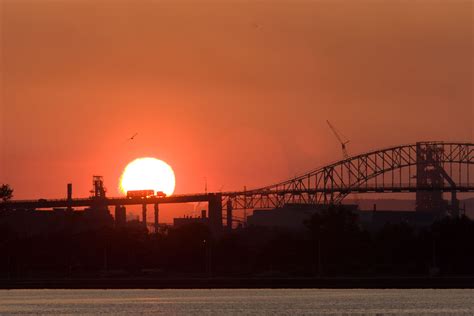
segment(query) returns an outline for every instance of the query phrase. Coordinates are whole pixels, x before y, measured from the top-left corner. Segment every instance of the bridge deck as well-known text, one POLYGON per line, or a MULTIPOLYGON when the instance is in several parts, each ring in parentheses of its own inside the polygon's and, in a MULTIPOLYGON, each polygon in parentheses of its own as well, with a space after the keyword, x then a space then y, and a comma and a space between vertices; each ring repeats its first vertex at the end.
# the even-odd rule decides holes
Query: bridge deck
POLYGON ((73 207, 88 207, 100 205, 112 206, 119 205, 132 205, 155 204, 185 203, 198 202, 208 202, 211 198, 216 197, 216 194, 191 194, 189 195, 175 195, 167 197, 132 198, 122 197, 114 197, 102 199, 88 198, 80 198, 68 200, 69 199, 50 199, 28 200, 15 200, 0 204, 8 208, 13 208, 18 209, 22 208, 27 209, 73 207))
MULTIPOLYGON (((291 190, 269 190, 247 191, 198 194, 174 195, 167 197, 132 198, 122 197, 114 197, 102 199, 86 198, 79 198, 70 200, 62 199, 15 200, 0 204, 7 208, 22 209, 52 208, 73 207, 88 207, 100 205, 112 206, 119 205, 167 204, 178 203, 209 202, 210 199, 220 196, 229 198, 248 196, 267 196, 271 195, 276 196, 288 195, 345 193, 398 193, 396 192, 407 193, 420 191, 429 191, 440 190, 444 192, 451 192, 454 190, 449 187, 436 188, 430 187, 423 188, 405 185, 401 186, 385 187, 364 186, 350 189, 344 188, 336 188, 329 190, 323 188, 317 189, 291 190)), ((457 186, 455 192, 474 192, 474 184, 466 184, 461 186, 457 186)))

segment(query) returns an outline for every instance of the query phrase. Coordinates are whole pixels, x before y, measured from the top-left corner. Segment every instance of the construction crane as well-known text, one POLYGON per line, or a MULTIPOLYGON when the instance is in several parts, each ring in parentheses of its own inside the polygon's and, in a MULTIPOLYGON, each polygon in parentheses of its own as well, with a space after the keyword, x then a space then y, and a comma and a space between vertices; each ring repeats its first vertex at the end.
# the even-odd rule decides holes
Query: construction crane
POLYGON ((340 136, 341 132, 340 134, 333 125, 327 120, 326 121, 329 127, 332 131, 335 136, 341 145, 343 157, 343 159, 347 159, 349 157, 348 153, 346 149, 346 144, 347 144, 351 141, 349 140, 342 140, 344 139, 340 136))
MULTIPOLYGON (((326 121, 328 125, 341 145, 343 157, 343 159, 348 159, 349 157, 346 147, 346 146, 350 141, 344 135, 343 137, 348 140, 344 141, 342 137, 340 135, 341 133, 337 131, 335 127, 327 120, 326 121)), ((360 202, 358 194, 354 192, 353 195, 354 204, 356 204, 359 208, 360 206, 360 202)))

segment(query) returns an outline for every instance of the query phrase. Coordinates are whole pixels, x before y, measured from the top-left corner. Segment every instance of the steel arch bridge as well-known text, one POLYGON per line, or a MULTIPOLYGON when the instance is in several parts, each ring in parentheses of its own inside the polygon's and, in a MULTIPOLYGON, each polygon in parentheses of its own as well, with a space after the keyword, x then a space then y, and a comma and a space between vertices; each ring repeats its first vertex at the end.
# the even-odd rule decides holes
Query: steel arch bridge
POLYGON ((417 192, 417 208, 432 207, 442 200, 442 192, 451 192, 455 202, 457 192, 474 192, 474 182, 470 179, 474 177, 474 143, 438 142, 431 141, 397 146, 373 151, 348 158, 319 168, 297 177, 275 184, 247 191, 222 193, 223 205, 228 211, 234 209, 277 208, 290 203, 296 203, 322 205, 333 203, 340 203, 349 193, 390 192, 417 192))

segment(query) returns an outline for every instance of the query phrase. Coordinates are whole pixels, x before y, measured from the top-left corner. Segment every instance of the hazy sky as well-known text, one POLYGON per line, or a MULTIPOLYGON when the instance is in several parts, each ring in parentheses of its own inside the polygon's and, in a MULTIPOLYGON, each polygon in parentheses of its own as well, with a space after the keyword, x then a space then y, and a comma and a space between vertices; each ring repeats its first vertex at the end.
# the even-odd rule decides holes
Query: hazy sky
POLYGON ((68 181, 74 183, 74 196, 87 196, 93 174, 103 175, 110 195, 116 195, 119 176, 127 163, 136 157, 151 156, 167 161, 176 172, 176 193, 203 191, 206 177, 209 190, 229 190, 266 185, 341 158, 340 147, 325 123, 327 118, 351 140, 347 150, 353 154, 381 147, 424 140, 446 140, 473 141, 474 106, 473 97, 473 1, 440 0, 412 1, 264 1, 164 1, 81 1, 1 0, 0 183, 9 183, 15 188, 16 198, 64 197, 68 181), (125 140, 136 132, 138 136, 132 141, 125 140))

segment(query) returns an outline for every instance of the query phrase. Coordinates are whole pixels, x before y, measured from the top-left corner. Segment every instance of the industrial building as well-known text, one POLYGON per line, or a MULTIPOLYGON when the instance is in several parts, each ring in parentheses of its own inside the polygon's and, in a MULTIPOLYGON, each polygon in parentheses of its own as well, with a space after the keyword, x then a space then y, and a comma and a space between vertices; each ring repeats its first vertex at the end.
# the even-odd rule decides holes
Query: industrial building
POLYGON ((201 215, 202 216, 198 217, 185 216, 181 218, 174 218, 173 222, 173 226, 177 227, 182 226, 193 223, 199 223, 207 225, 209 225, 209 220, 207 216, 206 217, 206 212, 207 211, 203 210, 201 211, 201 215))
POLYGON ((51 211, 29 210, 4 210, 0 211, 0 229, 5 229, 19 234, 34 235, 45 233, 57 232, 67 230, 77 232, 97 229, 109 226, 113 226, 113 219, 108 211, 88 209, 71 212, 66 209, 55 209, 51 211))
MULTIPOLYGON (((306 229, 304 222, 310 219, 312 215, 319 211, 323 206, 317 207, 309 205, 299 204, 288 204, 283 207, 270 210, 254 210, 253 215, 247 216, 247 225, 252 226, 282 228, 295 231, 301 231, 306 229)), ((371 230, 375 230, 380 228, 387 224, 398 224, 405 223, 415 227, 422 227, 431 225, 434 221, 443 217, 437 212, 420 212, 412 211, 390 210, 377 211, 375 208, 371 211, 361 211, 357 209, 357 205, 353 204, 343 206, 354 212, 358 216, 358 221, 362 227, 371 230)))
MULTIPOLYGON (((253 214, 247 217, 247 226, 276 227, 297 231, 306 229, 304 222, 311 218, 311 216, 323 208, 328 206, 318 205, 320 206, 305 204, 287 204, 283 207, 270 210, 254 210, 253 214)), ((347 205, 344 206, 356 211, 357 205, 347 205)))

